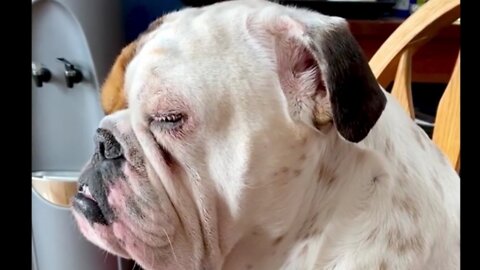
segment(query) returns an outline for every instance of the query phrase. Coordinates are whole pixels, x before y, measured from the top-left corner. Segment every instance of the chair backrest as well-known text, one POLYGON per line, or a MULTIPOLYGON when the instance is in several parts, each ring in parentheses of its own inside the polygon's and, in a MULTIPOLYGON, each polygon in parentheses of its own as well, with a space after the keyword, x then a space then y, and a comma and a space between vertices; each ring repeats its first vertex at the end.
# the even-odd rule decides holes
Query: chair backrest
MULTIPOLYGON (((381 85, 386 87, 393 82, 392 93, 411 117, 415 118, 411 88, 411 82, 412 56, 419 48, 437 34, 439 30, 451 24, 460 17, 460 0, 429 0, 410 16, 394 31, 373 56, 369 63, 373 72, 381 85)), ((447 155, 454 168, 459 172, 460 164, 460 52, 459 52, 451 77, 437 107, 432 139, 437 146, 447 155)))

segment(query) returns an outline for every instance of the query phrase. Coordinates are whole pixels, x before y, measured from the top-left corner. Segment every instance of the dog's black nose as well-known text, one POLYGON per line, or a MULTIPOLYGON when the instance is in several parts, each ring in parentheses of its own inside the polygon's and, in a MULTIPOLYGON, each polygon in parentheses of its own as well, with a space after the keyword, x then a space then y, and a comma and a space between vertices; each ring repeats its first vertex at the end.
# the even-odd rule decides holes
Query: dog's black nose
POLYGON ((122 156, 122 150, 121 146, 110 131, 102 128, 98 128, 95 137, 95 142, 97 146, 96 151, 99 154, 103 157, 107 159, 114 159, 118 158, 122 156))

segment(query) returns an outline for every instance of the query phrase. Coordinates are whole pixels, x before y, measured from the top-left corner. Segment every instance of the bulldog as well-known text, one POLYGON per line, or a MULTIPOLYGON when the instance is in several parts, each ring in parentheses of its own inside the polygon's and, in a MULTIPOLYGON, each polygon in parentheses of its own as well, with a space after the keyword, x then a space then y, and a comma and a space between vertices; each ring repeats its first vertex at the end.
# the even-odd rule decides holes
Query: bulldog
POLYGON ((83 235, 91 242, 110 253, 135 260, 143 269, 335 269, 339 270, 406 269, 459 269, 459 193, 460 178, 444 155, 409 117, 391 95, 379 86, 359 46, 343 18, 327 16, 308 10, 257 0, 223 2, 200 8, 187 8, 166 15, 151 24, 149 29, 123 50, 114 64, 103 88, 102 103, 107 115, 101 122, 95 136, 95 153, 82 171, 78 192, 73 201, 73 214, 83 235))

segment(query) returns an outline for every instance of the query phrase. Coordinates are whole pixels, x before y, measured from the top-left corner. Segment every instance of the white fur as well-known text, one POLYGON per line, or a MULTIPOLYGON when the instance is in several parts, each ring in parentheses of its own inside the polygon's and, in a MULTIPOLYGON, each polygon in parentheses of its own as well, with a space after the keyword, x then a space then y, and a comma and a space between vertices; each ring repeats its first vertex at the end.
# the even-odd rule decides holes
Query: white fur
POLYGON ((357 145, 341 138, 333 125, 318 133, 302 115, 299 120, 292 117, 288 99, 282 90, 272 54, 252 33, 252 29, 269 25, 273 18, 288 17, 308 25, 314 24, 328 28, 345 21, 292 7, 284 7, 264 1, 234 1, 214 5, 203 9, 188 9, 166 15, 164 24, 152 32, 127 69, 125 87, 130 105, 128 114, 113 116, 111 121, 131 121, 135 134, 146 156, 180 215, 187 221, 182 249, 176 252, 177 264, 162 266, 168 269, 236 269, 435 269, 459 269, 459 177, 436 147, 386 91, 387 104, 383 113, 367 137, 357 145), (180 138, 149 128, 147 117, 170 110, 185 110, 193 124, 191 130, 180 138), (157 143, 162 144, 178 161, 185 174, 173 175, 163 163, 157 143), (199 236, 200 228, 204 228, 203 235, 199 236), (208 245, 201 245, 201 237, 208 245))

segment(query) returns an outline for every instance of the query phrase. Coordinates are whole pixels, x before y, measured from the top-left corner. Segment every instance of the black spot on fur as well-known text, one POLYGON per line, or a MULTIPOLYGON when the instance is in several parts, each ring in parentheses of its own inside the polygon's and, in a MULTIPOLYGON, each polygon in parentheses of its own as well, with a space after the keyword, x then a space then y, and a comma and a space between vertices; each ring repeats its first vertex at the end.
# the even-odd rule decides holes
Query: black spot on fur
POLYGON ((284 236, 279 236, 281 237, 276 238, 273 243, 274 246, 278 245, 282 240, 283 240, 284 236))

